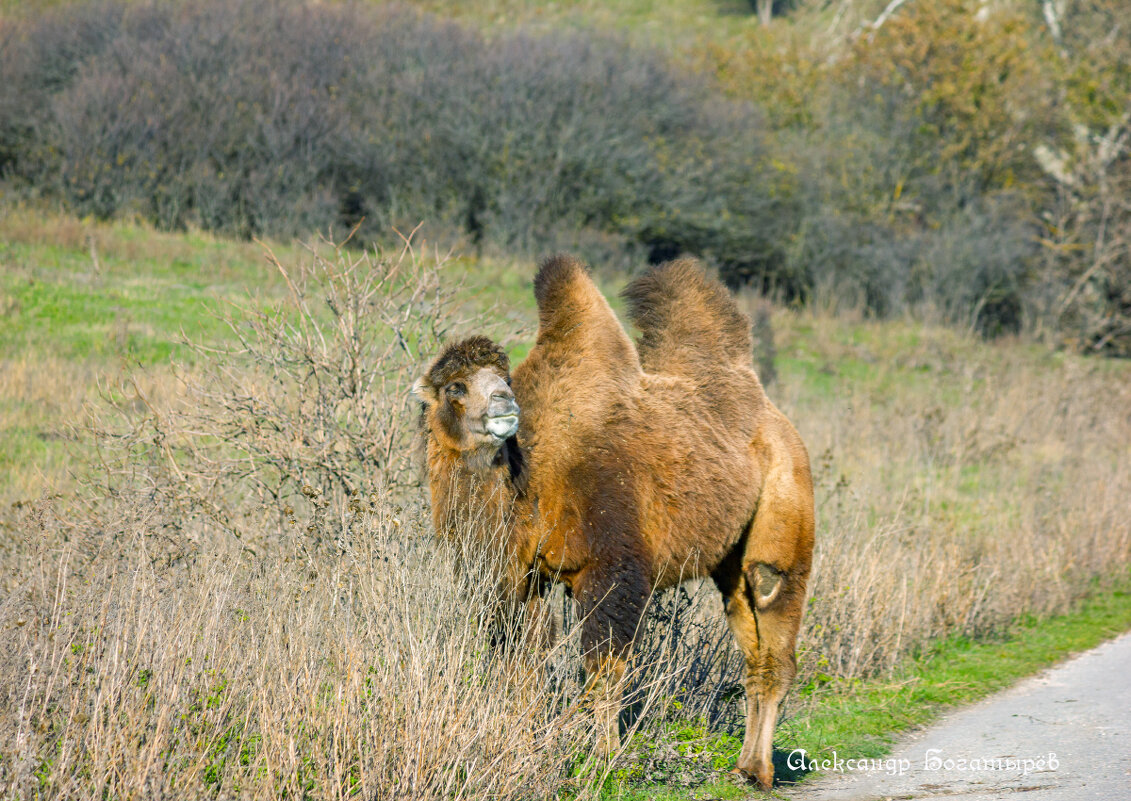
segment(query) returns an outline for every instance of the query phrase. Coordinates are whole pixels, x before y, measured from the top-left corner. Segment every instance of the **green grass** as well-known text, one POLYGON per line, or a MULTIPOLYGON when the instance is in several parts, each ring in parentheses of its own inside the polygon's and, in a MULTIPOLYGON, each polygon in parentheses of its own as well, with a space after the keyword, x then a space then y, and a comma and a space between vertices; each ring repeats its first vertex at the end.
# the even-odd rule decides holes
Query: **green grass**
MULTIPOLYGON (((183 337, 213 344, 232 336, 221 316, 231 303, 257 296, 270 300, 283 294, 283 283, 259 245, 226 241, 203 234, 163 234, 145 225, 126 222, 107 224, 8 208, 0 224, 0 501, 29 500, 59 481, 66 484, 66 471, 75 454, 69 425, 78 421, 83 402, 95 396, 99 379, 137 365, 166 371, 172 362, 191 363, 193 354, 183 343, 183 337)), ((287 261, 299 258, 296 247, 276 250, 287 261)))
POLYGON ((718 39, 757 28, 759 24, 751 4, 743 0, 623 0, 613 4, 586 0, 565 0, 549 3, 532 0, 475 0, 471 2, 454 2, 450 0, 412 0, 412 4, 443 17, 471 23, 489 31, 520 26, 536 31, 584 28, 623 35, 635 40, 663 46, 686 46, 704 39, 718 39))
POLYGON ((1091 648, 1112 637, 1131 629, 1131 575, 1116 589, 1101 590, 1082 601, 1074 612, 1041 620, 1022 618, 1005 636, 983 640, 955 637, 939 641, 925 654, 909 662, 890 679, 857 682, 824 690, 828 694, 805 719, 791 720, 780 728, 779 741, 817 756, 835 749, 841 754, 865 757, 881 756, 889 750, 895 735, 932 722, 946 709, 982 698, 1071 655, 1091 648))
MULTIPOLYGON (((1082 601, 1074 612, 1041 620, 1022 618, 1003 636, 980 640, 957 636, 936 642, 926 653, 907 661, 891 677, 843 683, 833 682, 810 691, 804 715, 785 720, 778 730, 775 743, 779 758, 796 749, 804 749, 811 758, 830 754, 834 749, 841 758, 872 758, 886 755, 900 735, 936 721, 945 711, 983 698, 1068 657, 1087 650, 1131 629, 1131 574, 1115 589, 1099 589, 1082 601)), ((757 793, 729 780, 684 790, 663 786, 636 786, 626 781, 610 781, 606 799, 682 801, 699 798, 742 798, 757 793)), ((727 735, 706 735, 701 744, 727 771, 734 766, 742 739, 727 735)))
MULTIPOLYGON (((89 247, 14 241, 0 243, 0 313, 5 323, 0 330, 0 357, 23 352, 47 352, 62 359, 103 361, 125 359, 143 364, 156 364, 187 355, 180 343, 182 331, 193 338, 212 339, 222 336, 225 327, 218 317, 228 301, 247 296, 248 288, 277 289, 277 278, 264 260, 232 259, 230 249, 220 242, 186 239, 183 246, 190 252, 165 252, 161 248, 129 247, 136 234, 130 227, 114 228, 116 246, 107 254, 92 256, 89 247)), ((154 237, 159 246, 163 237, 154 237)))

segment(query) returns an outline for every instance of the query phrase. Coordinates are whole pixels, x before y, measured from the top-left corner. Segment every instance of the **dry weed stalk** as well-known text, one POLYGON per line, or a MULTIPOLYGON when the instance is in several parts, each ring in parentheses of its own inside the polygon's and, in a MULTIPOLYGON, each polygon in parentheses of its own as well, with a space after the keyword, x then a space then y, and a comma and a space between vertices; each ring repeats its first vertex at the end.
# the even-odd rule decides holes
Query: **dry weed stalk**
POLYGON ((122 541, 87 563, 61 542, 50 524, 39 529, 46 542, 29 543, 43 569, 30 571, 1 610, 5 658, 0 779, 12 797, 40 794, 81 798, 122 797, 524 798, 550 795, 566 785, 583 790, 588 780, 580 774, 591 738, 589 718, 577 702, 577 685, 546 662, 524 660, 521 647, 505 655, 491 648, 483 628, 493 601, 469 571, 455 571, 452 555, 434 548, 422 517, 405 515, 386 504, 353 515, 358 537, 340 554, 309 560, 294 551, 255 559, 234 548, 206 553, 179 569, 161 569, 146 553, 158 515, 155 511, 121 534, 122 541))

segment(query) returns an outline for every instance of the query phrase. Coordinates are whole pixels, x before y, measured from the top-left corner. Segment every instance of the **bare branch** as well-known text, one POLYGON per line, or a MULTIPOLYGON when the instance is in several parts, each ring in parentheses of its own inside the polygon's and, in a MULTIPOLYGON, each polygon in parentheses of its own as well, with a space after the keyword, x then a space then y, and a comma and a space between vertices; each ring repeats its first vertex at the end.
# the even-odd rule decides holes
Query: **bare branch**
POLYGON ((891 0, 878 17, 869 26, 873 33, 879 30, 894 13, 903 5, 908 1, 906 0, 891 0))

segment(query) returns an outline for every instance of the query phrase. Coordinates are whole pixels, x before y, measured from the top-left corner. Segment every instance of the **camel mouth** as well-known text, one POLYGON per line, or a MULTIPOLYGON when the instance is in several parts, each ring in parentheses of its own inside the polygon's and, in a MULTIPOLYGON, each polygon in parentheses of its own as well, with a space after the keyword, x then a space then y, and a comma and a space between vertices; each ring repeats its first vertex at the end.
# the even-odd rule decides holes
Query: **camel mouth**
POLYGON ((487 431, 499 440, 504 440, 512 436, 517 432, 519 424, 518 416, 514 414, 505 414, 503 415, 487 417, 485 425, 487 431))

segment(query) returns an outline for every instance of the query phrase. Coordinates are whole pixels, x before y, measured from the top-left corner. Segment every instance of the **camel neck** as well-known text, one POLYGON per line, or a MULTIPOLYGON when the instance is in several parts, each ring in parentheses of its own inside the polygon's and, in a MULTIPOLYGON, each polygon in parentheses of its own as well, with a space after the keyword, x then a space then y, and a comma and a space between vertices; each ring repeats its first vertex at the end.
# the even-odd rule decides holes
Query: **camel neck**
POLYGON ((434 441, 429 442, 428 467, 432 509, 436 530, 454 533, 468 528, 481 529, 484 536, 497 526, 508 527, 512 524, 515 504, 524 495, 527 473, 525 455, 513 437, 494 453, 474 452, 461 452, 441 447, 434 441))

